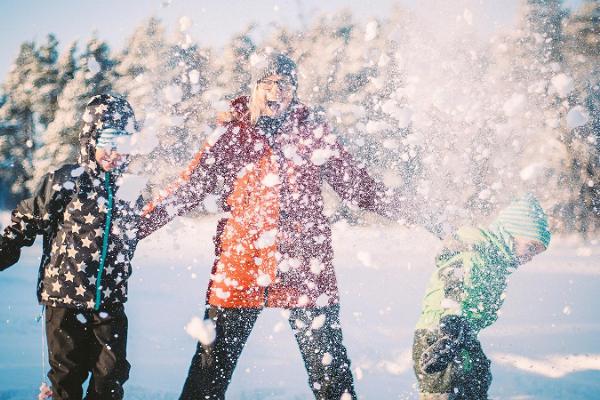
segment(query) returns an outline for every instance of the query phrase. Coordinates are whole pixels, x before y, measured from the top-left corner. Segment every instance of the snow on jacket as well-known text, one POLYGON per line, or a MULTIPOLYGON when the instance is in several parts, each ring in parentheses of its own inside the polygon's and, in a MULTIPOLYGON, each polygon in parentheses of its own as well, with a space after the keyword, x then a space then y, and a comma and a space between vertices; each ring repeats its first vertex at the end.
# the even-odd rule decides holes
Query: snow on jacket
POLYGON ((198 206, 209 192, 214 191, 218 178, 223 182, 222 205, 229 215, 219 222, 215 236, 216 256, 207 295, 208 304, 225 307, 313 307, 338 303, 338 290, 333 265, 331 230, 323 211, 322 182, 328 182, 341 198, 364 209, 386 214, 389 207, 384 187, 369 176, 364 168, 360 168, 331 132, 327 125, 300 103, 292 104, 286 116, 276 129, 265 129, 251 125, 247 104, 249 99, 243 96, 232 103, 234 118, 225 124, 223 134, 205 145, 176 184, 166 190, 166 194, 146 208, 145 216, 150 222, 139 232, 142 237, 165 224, 176 216, 184 214, 198 206))
POLYGON ((127 298, 127 280, 131 273, 130 262, 138 241, 136 232, 139 215, 138 207, 118 198, 115 174, 102 171, 94 160, 96 138, 100 130, 107 127, 122 129, 131 128, 134 118, 131 108, 127 102, 121 98, 108 95, 98 95, 91 100, 84 115, 85 124, 80 135, 81 146, 79 164, 66 165, 44 176, 39 187, 32 197, 20 202, 12 214, 12 221, 0 238, 0 269, 5 269, 19 260, 21 246, 32 246, 37 235, 43 235, 43 246, 37 291, 39 301, 45 305, 86 309, 102 309, 116 303, 124 303, 127 298))
POLYGON ((445 246, 435 260, 436 268, 431 277, 423 302, 423 309, 416 329, 430 329, 438 327, 441 317, 448 315, 463 315, 475 333, 495 322, 498 317, 497 313, 504 301, 504 294, 507 284, 507 278, 519 265, 513 251, 512 237, 501 229, 498 232, 475 228, 462 228, 445 242, 445 246))

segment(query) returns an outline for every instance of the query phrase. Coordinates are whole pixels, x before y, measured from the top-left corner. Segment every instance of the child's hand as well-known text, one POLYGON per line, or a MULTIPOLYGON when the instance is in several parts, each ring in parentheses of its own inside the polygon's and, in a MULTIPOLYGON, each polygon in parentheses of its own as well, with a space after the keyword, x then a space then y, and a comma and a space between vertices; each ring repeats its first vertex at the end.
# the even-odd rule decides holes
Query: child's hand
POLYGON ((50 387, 45 383, 41 383, 43 384, 39 387, 40 392, 38 395, 38 400, 46 400, 51 398, 52 396, 52 391, 50 387))
POLYGON ((466 321, 463 317, 453 315, 443 316, 440 322, 440 338, 424 351, 421 357, 421 369, 424 373, 429 374, 440 372, 447 368, 448 364, 457 356, 465 341, 465 337, 468 333, 468 325, 466 321))

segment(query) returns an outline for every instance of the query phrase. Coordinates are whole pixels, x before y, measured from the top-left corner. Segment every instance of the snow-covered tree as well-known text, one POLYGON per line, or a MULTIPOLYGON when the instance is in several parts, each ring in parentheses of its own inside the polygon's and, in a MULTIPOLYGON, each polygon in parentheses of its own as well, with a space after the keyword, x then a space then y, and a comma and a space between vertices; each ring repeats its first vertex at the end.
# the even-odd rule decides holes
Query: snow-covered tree
POLYGON ((0 184, 7 189, 11 198, 7 200, 10 205, 17 200, 26 196, 28 192, 25 182, 30 179, 32 154, 36 132, 33 100, 35 96, 35 83, 33 79, 38 68, 38 57, 34 42, 26 42, 21 45, 20 51, 3 85, 3 90, 5 97, 0 112, 1 129, 0 134, 0 184))
POLYGON ((75 64, 73 60, 74 46, 69 48, 59 64, 64 67, 63 82, 67 82, 58 98, 58 108, 52 121, 41 139, 42 145, 35 152, 35 172, 29 184, 33 188, 43 175, 53 169, 59 167, 63 164, 76 161, 79 154, 79 133, 84 124, 82 117, 85 106, 91 97, 98 94, 112 91, 112 84, 116 77, 114 69, 116 62, 111 56, 108 45, 94 37, 87 44, 78 61, 80 68, 76 70, 72 79, 67 81, 69 75, 73 73, 75 64))
POLYGON ((582 232, 593 232, 600 224, 600 43, 598 39, 600 32, 600 1, 588 0, 574 13, 568 17, 564 26, 565 35, 564 54, 564 61, 572 79, 572 91, 567 100, 569 109, 566 115, 566 128, 565 141, 568 145, 567 176, 573 197, 572 201, 563 205, 564 213, 570 217, 564 222, 568 228, 582 232))

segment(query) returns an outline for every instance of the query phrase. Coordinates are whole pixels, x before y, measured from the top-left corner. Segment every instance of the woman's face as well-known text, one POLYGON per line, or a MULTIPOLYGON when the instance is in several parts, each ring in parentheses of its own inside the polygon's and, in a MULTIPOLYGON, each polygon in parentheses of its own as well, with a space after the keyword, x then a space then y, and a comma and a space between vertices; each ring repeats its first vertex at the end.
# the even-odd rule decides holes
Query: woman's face
POLYGON ((278 117, 285 113, 292 101, 293 100, 295 88, 293 83, 287 76, 279 75, 271 75, 258 82, 256 92, 256 99, 258 102, 261 116, 274 117, 278 117))

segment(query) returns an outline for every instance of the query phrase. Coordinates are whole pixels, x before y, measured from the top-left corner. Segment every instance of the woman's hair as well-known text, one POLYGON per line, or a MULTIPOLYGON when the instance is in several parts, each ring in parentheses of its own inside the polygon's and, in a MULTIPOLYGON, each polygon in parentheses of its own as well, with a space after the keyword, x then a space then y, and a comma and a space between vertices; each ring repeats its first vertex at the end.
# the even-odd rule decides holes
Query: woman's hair
POLYGON ((258 98, 257 92, 258 86, 258 82, 254 82, 252 86, 251 91, 248 108, 250 115, 250 121, 252 125, 256 124, 260 116, 261 109, 261 105, 258 98))

